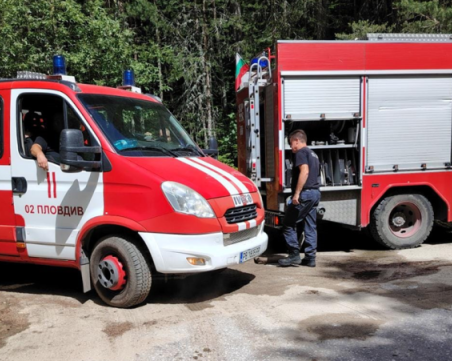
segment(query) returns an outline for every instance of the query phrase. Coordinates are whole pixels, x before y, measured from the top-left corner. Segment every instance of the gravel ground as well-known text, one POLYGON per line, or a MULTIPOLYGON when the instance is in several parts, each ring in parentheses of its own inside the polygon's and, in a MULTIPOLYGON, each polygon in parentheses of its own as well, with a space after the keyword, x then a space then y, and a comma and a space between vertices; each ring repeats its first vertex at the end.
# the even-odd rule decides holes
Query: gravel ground
MULTIPOLYGON (((385 252, 360 233, 323 225, 319 240, 318 266, 314 268, 298 267, 283 268, 249 262, 215 275, 200 275, 171 279, 159 278, 154 280, 150 297, 144 305, 130 310, 115 309, 104 306, 94 293, 82 294, 80 276, 76 271, 46 267, 0 264, 0 360, 63 360, 67 361, 124 360, 148 361, 153 360, 348 360, 452 360, 452 242, 452 234, 439 230, 435 231, 429 242, 416 249, 385 252)), ((269 256, 282 251, 281 240, 273 237, 269 256)))

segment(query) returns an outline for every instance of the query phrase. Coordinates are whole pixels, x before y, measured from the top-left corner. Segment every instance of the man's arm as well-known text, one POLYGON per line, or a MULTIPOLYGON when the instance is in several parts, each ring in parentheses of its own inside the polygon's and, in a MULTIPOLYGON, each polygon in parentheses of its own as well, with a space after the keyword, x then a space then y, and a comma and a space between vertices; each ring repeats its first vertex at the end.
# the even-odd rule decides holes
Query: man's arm
POLYGON ((33 144, 30 151, 32 156, 36 158, 38 163, 38 166, 43 169, 43 170, 48 171, 48 161, 42 149, 41 145, 34 143, 36 144, 33 144))
POLYGON ((294 195, 292 200, 293 204, 298 205, 299 203, 298 199, 299 199, 302 190, 307 180, 309 173, 309 168, 308 164, 303 164, 299 166, 300 172, 297 182, 297 183, 294 195))

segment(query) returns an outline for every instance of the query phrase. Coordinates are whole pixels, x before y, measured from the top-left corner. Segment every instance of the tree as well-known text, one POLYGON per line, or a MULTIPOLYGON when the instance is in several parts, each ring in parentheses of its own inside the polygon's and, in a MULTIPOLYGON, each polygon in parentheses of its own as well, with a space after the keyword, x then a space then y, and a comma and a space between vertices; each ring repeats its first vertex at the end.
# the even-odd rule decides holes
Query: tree
POLYGON ((108 16, 101 0, 95 0, 80 3, 74 0, 41 2, 29 0, 3 0, 0 9, 0 36, 2 40, 0 44, 0 75, 4 77, 13 77, 18 70, 27 70, 47 73, 51 73, 52 55, 57 54, 65 55, 71 73, 81 82, 93 82, 98 84, 117 85, 121 78, 122 69, 130 64, 131 56, 128 45, 132 33, 127 29, 123 29, 120 23, 108 16))
POLYGON ((450 33, 452 30, 452 1, 448 0, 419 1, 409 0, 402 0, 395 4, 398 14, 398 18, 399 27, 402 32, 413 33, 450 33))

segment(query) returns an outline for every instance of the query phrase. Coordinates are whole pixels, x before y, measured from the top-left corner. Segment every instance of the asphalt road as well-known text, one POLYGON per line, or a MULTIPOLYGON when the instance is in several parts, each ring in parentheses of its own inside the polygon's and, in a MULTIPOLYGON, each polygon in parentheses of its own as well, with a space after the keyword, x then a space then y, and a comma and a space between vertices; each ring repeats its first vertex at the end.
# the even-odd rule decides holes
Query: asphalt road
MULTIPOLYGON (((416 249, 400 251, 384 251, 360 233, 325 225, 319 239, 318 267, 314 268, 298 267, 283 268, 251 262, 229 269, 219 275, 198 275, 180 279, 157 279, 153 284, 152 293, 145 305, 129 310, 114 309, 104 306, 94 293, 83 294, 77 271, 44 267, 0 264, 0 360, 62 360, 66 361, 127 360, 325 360, 452 360, 452 234, 438 229, 429 242, 416 249)), ((270 255, 281 250, 278 240, 273 238, 270 255)))

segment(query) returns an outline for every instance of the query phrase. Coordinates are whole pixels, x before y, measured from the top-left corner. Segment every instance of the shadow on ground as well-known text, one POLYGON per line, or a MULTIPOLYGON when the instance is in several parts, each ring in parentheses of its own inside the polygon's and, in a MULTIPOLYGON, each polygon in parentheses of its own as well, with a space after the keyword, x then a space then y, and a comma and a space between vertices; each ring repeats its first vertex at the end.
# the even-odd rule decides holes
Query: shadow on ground
POLYGON ((73 269, 42 266, 28 264, 0 263, 0 291, 41 295, 41 294, 63 296, 75 299, 82 304, 91 298, 92 293, 84 294, 82 291, 82 285, 80 271, 73 269))
MULTIPOLYGON (((353 250, 381 250, 384 248, 371 238, 366 230, 353 230, 337 224, 329 222, 318 222, 318 252, 336 252, 338 251, 349 252, 353 250)), ((266 227, 265 231, 269 236, 269 246, 266 254, 286 252, 286 245, 281 231, 266 227)))
POLYGON ((254 275, 236 270, 232 269, 224 269, 226 270, 185 276, 187 277, 169 277, 167 278, 163 275, 154 278, 148 303, 155 303, 188 304, 195 303, 208 302, 216 299, 220 299, 227 295, 238 291, 243 287, 249 284, 255 277, 254 275))
MULTIPOLYGON (((166 276, 159 274, 154 275, 149 299, 149 303, 187 304, 205 302, 220 298, 239 290, 254 279, 254 275, 231 269, 227 269, 221 272, 211 272, 202 274, 182 276, 166 276)), ((84 294, 82 290, 80 271, 72 269, 23 264, 5 263, 0 263, 0 291, 40 295, 53 295, 71 298, 82 304, 91 299, 95 303, 102 305, 104 304, 97 296, 94 291, 84 294)))

